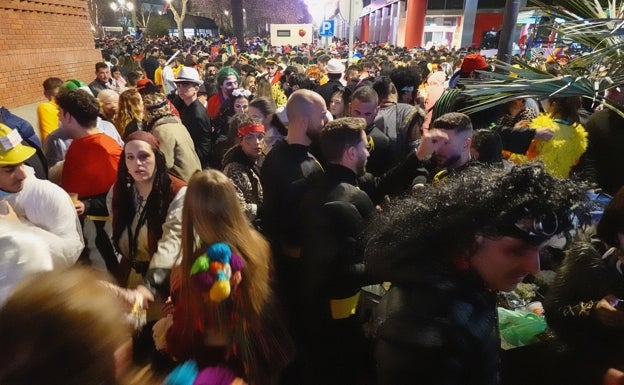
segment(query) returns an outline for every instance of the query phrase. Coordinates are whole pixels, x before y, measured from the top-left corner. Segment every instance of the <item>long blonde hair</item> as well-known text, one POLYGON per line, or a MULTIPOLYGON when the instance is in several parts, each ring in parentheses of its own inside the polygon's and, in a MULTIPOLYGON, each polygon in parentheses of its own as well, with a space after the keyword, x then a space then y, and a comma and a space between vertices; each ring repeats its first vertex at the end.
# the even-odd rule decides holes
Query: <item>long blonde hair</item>
POLYGON ((125 133, 125 129, 128 124, 134 120, 141 122, 143 119, 143 107, 142 98, 138 90, 134 88, 131 88, 120 94, 117 111, 114 118, 114 124, 123 139, 125 133))
POLYGON ((197 257, 203 254, 207 246, 217 242, 227 243, 244 260, 244 268, 242 272, 242 280, 236 291, 241 304, 240 315, 252 324, 258 320, 270 296, 269 272, 270 268, 270 248, 268 243, 253 227, 242 210, 232 181, 219 171, 213 170, 204 170, 193 175, 189 181, 184 203, 182 233, 182 258, 181 301, 192 306, 200 296, 191 281, 191 268, 197 257))

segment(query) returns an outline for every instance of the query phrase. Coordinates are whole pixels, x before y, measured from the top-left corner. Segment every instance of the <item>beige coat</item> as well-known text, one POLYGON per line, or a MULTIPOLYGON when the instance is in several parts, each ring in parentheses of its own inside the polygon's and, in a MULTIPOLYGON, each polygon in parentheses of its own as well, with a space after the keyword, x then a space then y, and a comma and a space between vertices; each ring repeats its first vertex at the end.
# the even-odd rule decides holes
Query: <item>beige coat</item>
POLYGON ((200 161, 196 153, 193 141, 188 131, 178 118, 173 116, 167 116, 156 121, 153 126, 151 132, 160 141, 160 150, 164 153, 166 161, 166 165, 170 172, 179 178, 187 182, 196 171, 201 170, 201 166, 200 161))

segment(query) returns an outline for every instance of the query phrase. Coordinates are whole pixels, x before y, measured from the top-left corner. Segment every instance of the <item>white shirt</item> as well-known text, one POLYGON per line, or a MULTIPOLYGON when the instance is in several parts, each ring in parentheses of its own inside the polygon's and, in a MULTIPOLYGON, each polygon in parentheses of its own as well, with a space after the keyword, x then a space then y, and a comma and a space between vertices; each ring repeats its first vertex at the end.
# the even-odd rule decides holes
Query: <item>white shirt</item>
POLYGON ((0 220, 0 307, 2 306, 13 290, 14 287, 25 277, 40 271, 45 271, 52 270, 53 264, 49 249, 43 239, 33 232, 29 226, 7 220, 0 220))
POLYGON ((165 92, 166 95, 170 94, 173 91, 177 88, 174 81, 175 77, 173 70, 169 65, 166 65, 162 70, 162 75, 163 85, 165 92))
POLYGON ((53 262, 54 268, 64 267, 72 265, 76 262, 84 247, 80 223, 74 206, 68 194, 61 188, 50 181, 38 179, 34 176, 34 170, 28 166, 24 166, 28 175, 24 182, 24 186, 22 190, 16 193, 9 194, 4 197, 13 208, 21 222, 29 227, 32 233, 37 235, 48 246, 53 262))

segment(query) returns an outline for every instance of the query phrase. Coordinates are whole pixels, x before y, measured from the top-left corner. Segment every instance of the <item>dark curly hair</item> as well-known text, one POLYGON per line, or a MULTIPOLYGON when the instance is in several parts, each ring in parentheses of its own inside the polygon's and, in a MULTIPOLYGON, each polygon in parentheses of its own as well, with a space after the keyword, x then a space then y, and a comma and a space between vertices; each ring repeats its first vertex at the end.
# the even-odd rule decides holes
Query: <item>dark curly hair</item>
MULTIPOLYGON (((152 190, 147 198, 144 208, 145 214, 142 223, 138 223, 138 229, 146 222, 148 229, 154 236, 154 241, 158 241, 162 236, 162 226, 165 221, 170 203, 173 197, 172 183, 168 171, 164 154, 159 149, 152 147, 155 156, 156 164, 152 190)), ((130 229, 129 234, 137 230, 131 228, 133 220, 136 214, 133 181, 125 162, 125 148, 119 162, 117 181, 114 185, 112 203, 112 236, 113 244, 117 250, 120 250, 119 241, 125 229, 130 229)), ((137 245, 131 245, 129 258, 133 259, 137 245)))
POLYGON ((77 121, 80 126, 90 128, 95 126, 99 112, 99 103, 97 99, 82 89, 77 89, 75 90, 60 92, 56 97, 56 102, 58 105, 65 113, 69 113, 77 121))
POLYGON ((493 239, 505 236, 513 236, 535 243, 541 243, 557 233, 568 232, 573 226, 571 213, 575 212, 585 219, 589 204, 585 197, 587 187, 578 181, 559 179, 548 174, 541 163, 529 163, 513 168, 509 173, 499 168, 476 165, 438 183, 396 201, 368 226, 363 235, 363 240, 367 240, 365 255, 371 272, 380 279, 396 282, 406 281, 416 272, 427 266, 444 269, 452 269, 452 258, 461 254, 471 256, 475 251, 475 240, 478 235, 493 239), (530 224, 540 223, 545 216, 551 219, 550 231, 542 237, 518 229, 518 222, 528 218, 530 224))

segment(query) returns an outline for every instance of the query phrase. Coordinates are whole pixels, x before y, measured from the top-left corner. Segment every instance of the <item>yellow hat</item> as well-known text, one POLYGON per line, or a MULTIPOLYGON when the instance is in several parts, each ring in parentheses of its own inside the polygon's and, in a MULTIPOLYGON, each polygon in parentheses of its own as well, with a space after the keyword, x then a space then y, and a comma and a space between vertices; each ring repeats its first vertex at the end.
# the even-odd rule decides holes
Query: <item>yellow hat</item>
POLYGON ((12 129, 5 125, 0 123, 0 165, 9 165, 18 164, 23 162, 35 154, 36 150, 33 148, 22 144, 22 138, 17 130, 12 129))

